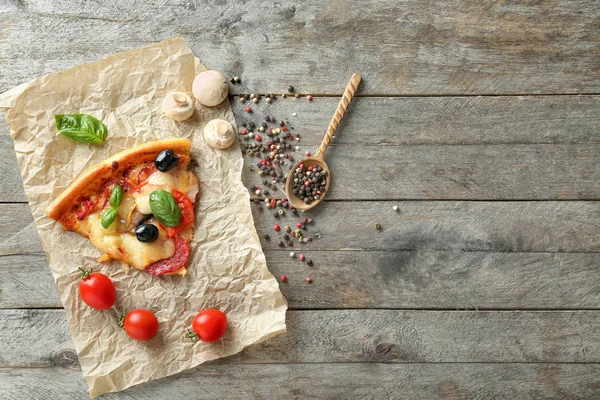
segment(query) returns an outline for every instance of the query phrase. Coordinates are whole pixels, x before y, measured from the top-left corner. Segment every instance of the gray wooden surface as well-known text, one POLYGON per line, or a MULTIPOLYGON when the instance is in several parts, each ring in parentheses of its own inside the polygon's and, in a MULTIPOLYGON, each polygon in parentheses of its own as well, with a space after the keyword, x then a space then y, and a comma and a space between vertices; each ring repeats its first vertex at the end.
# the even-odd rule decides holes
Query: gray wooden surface
MULTIPOLYGON (((178 375, 105 396, 109 399, 220 398, 304 399, 471 398, 600 398, 600 38, 600 9, 594 0, 528 2, 462 1, 347 1, 211 2, 206 0, 74 2, 63 0, 0 0, 0 92, 38 76, 180 34, 206 65, 243 78, 243 84, 232 87, 233 93, 283 93, 288 85, 315 96, 314 100, 288 98, 258 105, 251 118, 233 101, 237 121, 258 121, 266 114, 288 119, 302 139, 298 156, 317 147, 350 73, 361 72, 365 82, 326 155, 335 180, 326 201, 311 213, 313 242, 293 247, 315 261, 313 267, 291 260, 272 229, 274 222, 293 225, 296 220, 290 214, 276 221, 269 210, 252 205, 259 236, 269 233, 272 239, 261 241, 272 273, 290 279, 280 287, 289 301, 288 332, 236 355, 178 375)), ((7 125, 0 123, 0 152, 5 158, 0 167, 0 399, 84 399, 88 397, 52 278, 26 202, 7 125)), ((263 182, 247 170, 242 179, 248 187, 263 182)))

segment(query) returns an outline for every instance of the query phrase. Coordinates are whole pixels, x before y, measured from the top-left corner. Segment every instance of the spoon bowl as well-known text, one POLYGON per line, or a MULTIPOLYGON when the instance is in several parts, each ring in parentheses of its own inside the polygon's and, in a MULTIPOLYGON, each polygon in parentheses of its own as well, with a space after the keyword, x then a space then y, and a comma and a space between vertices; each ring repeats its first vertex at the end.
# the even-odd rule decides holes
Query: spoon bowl
POLYGON ((317 155, 303 159, 295 164, 288 174, 285 186, 286 195, 291 205, 295 208, 304 211, 311 209, 321 202, 329 189, 331 179, 330 170, 325 162, 322 154, 317 154, 317 155), (298 168, 300 164, 304 164, 306 166, 320 166, 326 173, 326 179, 325 190, 318 200, 314 200, 308 204, 306 203, 293 193, 294 185, 294 171, 298 168))
POLYGON ((290 171, 287 176, 285 187, 286 196, 291 205, 295 208, 304 211, 311 209, 321 202, 329 190, 331 179, 330 171, 324 160, 324 156, 328 146, 355 93, 362 79, 359 74, 353 74, 348 83, 338 105, 335 113, 328 127, 322 142, 319 147, 314 156, 308 157, 296 163, 290 171), (308 204, 293 193, 294 189, 294 173, 300 164, 307 166, 312 166, 316 165, 322 168, 326 173, 326 180, 325 191, 315 201, 314 199, 308 204))

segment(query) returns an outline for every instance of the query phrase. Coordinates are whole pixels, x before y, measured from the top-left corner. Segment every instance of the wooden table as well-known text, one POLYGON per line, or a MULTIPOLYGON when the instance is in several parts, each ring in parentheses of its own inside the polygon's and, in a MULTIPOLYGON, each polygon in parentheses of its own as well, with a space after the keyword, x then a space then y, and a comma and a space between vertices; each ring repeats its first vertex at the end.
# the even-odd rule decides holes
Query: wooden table
MULTIPOLYGON (((364 75, 363 85, 326 156, 335 180, 326 201, 310 214, 316 221, 308 230, 319 235, 312 243, 293 248, 315 260, 314 268, 292 261, 276 240, 262 241, 269 266, 275 276, 286 274, 290 282, 280 285, 289 302, 288 333, 236 355, 170 378, 148 383, 105 398, 160 399, 306 398, 345 399, 428 398, 600 398, 600 8, 595 0, 558 1, 367 0, 244 2, 181 0, 166 2, 3 0, 0 4, 0 92, 38 76, 180 34, 206 66, 243 78, 233 93, 284 93, 290 84, 315 100, 289 98, 259 103, 253 121, 266 114, 288 119, 303 137, 298 154, 316 147, 352 71, 364 75)), ((0 308, 0 399, 86 399, 87 394, 61 306, 26 202, 10 138, 0 134, 0 308)), ((254 207, 258 234, 271 233, 275 218, 254 207)), ((239 123, 250 119, 236 100, 232 103, 239 123)), ((253 171, 242 176, 247 187, 262 181, 253 171)))

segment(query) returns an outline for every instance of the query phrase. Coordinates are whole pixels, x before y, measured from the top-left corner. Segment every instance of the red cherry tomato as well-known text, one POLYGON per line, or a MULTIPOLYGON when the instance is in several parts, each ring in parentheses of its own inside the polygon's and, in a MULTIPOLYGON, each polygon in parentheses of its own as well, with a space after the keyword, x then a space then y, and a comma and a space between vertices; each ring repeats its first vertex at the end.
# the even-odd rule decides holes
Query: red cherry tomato
POLYGON ((80 296, 85 303, 94 309, 105 310, 111 307, 115 303, 116 297, 116 290, 110 278, 101 273, 90 273, 82 269, 82 280, 79 285, 79 290, 80 296))
POLYGON ((185 230, 194 224, 195 219, 192 201, 188 197, 187 195, 182 192, 176 190, 172 190, 172 194, 178 205, 181 211, 181 217, 179 225, 174 227, 166 227, 167 234, 171 237, 178 235, 185 230))
POLYGON ((144 309, 137 309, 128 313, 125 318, 123 326, 127 334, 133 339, 142 341, 149 340, 154 337, 157 332, 159 327, 159 323, 155 315, 151 311, 144 309))
POLYGON ((225 314, 219 310, 213 309, 206 309, 197 314, 193 321, 192 326, 193 331, 198 335, 199 339, 205 342, 214 342, 221 338, 227 329, 227 319, 225 314))

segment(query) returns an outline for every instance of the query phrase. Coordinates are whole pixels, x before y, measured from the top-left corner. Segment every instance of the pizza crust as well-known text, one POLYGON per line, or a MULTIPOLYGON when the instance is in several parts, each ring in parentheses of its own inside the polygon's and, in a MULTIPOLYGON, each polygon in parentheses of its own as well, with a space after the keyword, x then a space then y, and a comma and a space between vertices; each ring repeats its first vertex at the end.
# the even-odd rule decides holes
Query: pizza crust
POLYGON ((180 154, 189 155, 191 144, 189 140, 181 138, 179 139, 172 139, 146 143, 121 152, 113 156, 91 168, 82 174, 58 197, 50 204, 46 210, 47 215, 52 219, 60 222, 64 215, 72 211, 73 206, 80 196, 88 192, 94 182, 101 181, 117 174, 132 165, 139 164, 148 161, 154 160, 159 152, 168 149, 180 154))

